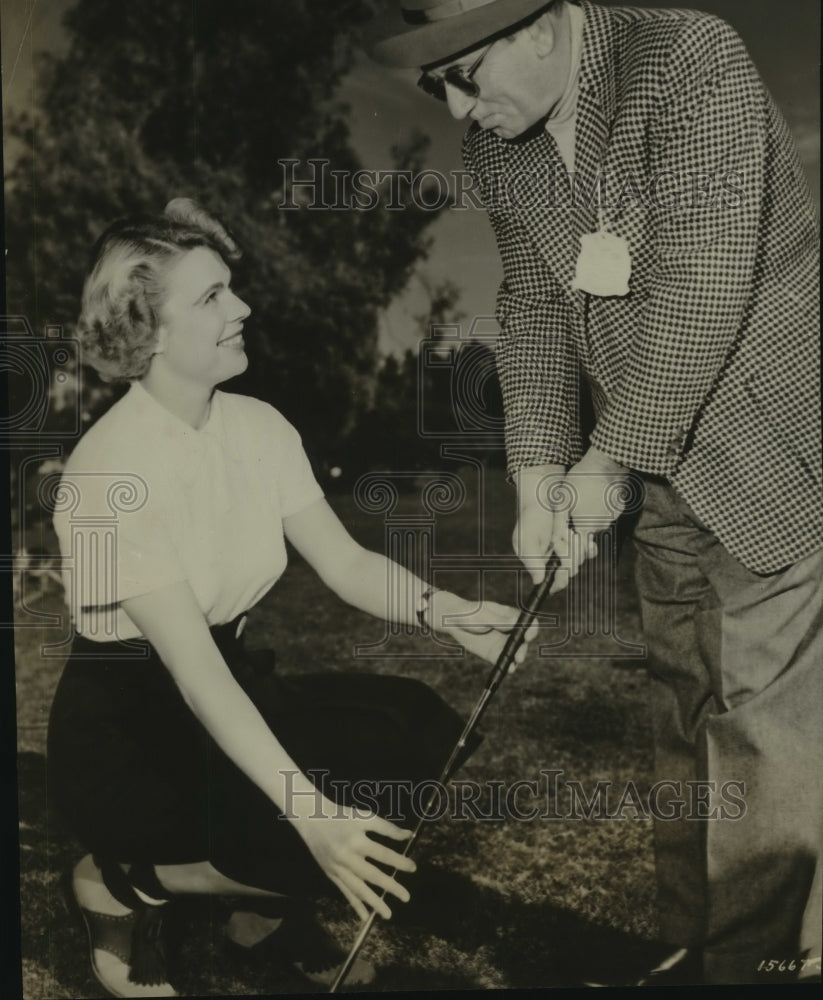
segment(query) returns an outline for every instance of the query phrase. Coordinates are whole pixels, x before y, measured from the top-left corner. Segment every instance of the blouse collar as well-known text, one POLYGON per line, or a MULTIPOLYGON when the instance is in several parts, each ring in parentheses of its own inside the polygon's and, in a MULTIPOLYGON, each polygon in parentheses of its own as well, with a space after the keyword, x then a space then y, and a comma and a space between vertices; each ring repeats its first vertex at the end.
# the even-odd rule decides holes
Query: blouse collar
POLYGON ((184 482, 191 483, 201 470, 208 454, 218 450, 232 460, 241 461, 236 441, 234 447, 229 446, 225 425, 224 394, 215 389, 210 402, 210 409, 206 422, 202 428, 196 429, 167 409, 148 392, 140 383, 135 381, 123 401, 134 413, 134 418, 145 432, 147 447, 160 450, 161 456, 169 462, 169 466, 184 482))
POLYGON ((200 428, 195 428, 162 405, 139 381, 134 381, 128 394, 136 408, 138 408, 143 418, 151 420, 165 435, 182 443, 188 443, 203 435, 222 437, 223 421, 221 398, 223 394, 217 390, 213 392, 209 406, 209 411, 205 424, 200 428))

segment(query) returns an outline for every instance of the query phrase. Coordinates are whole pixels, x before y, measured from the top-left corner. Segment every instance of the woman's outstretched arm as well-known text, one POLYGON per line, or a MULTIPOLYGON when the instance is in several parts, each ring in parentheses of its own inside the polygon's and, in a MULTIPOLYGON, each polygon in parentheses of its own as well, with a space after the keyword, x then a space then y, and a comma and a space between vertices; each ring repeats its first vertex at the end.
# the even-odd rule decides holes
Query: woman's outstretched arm
POLYGON ((387 918, 391 912, 371 886, 386 890, 405 902, 409 897, 408 891, 371 862, 379 862, 402 871, 414 870, 414 862, 368 837, 369 832, 404 841, 410 833, 377 816, 339 806, 322 795, 286 752, 232 674, 213 639, 189 584, 183 581, 122 602, 122 606, 166 665, 188 706, 227 755, 293 823, 323 871, 341 891, 361 918, 366 919, 368 905, 387 918))
MULTIPOLYGON (((320 499, 297 513, 283 519, 286 537, 332 590, 345 601, 377 617, 404 624, 417 624, 417 612, 423 605, 423 596, 429 585, 409 571, 382 555, 366 549, 353 539, 325 499, 320 499)), ((479 606, 446 591, 439 591, 430 599, 427 617, 428 625, 452 636, 469 651, 491 662, 496 662, 506 640, 506 635, 519 615, 516 609, 486 600, 479 606)), ((526 652, 525 643, 517 655, 517 663, 522 662, 526 652)), ((536 628, 526 638, 533 638, 536 628)))

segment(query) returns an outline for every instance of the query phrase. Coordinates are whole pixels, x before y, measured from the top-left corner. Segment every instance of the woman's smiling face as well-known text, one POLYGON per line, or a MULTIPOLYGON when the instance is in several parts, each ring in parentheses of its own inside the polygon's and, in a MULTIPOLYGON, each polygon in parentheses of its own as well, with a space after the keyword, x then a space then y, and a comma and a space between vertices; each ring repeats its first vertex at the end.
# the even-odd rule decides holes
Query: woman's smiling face
POLYGON ((161 363, 171 373, 187 381, 212 387, 244 371, 248 365, 242 333, 243 323, 250 313, 250 309, 230 288, 231 273, 219 254, 206 247, 196 247, 186 252, 172 263, 166 276, 166 297, 158 312, 158 356, 153 361, 161 363))

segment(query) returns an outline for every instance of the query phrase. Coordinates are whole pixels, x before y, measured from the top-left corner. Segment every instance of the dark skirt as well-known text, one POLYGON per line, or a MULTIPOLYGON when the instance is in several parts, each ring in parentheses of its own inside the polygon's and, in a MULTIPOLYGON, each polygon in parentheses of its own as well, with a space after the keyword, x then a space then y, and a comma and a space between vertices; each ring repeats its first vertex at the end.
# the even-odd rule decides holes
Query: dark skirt
MULTIPOLYGON (((184 701, 171 676, 148 643, 136 643, 137 657, 119 643, 95 643, 78 636, 58 686, 49 722, 48 761, 50 787, 55 802, 83 847, 102 858, 121 863, 179 864, 209 860, 222 873, 242 883, 284 893, 316 896, 333 890, 293 826, 218 747, 184 701)), ((234 634, 234 624, 210 630, 234 675, 291 757, 333 801, 373 808, 400 825, 412 826, 427 797, 422 783, 437 779, 464 726, 460 717, 427 686, 410 678, 354 673, 278 676, 270 651, 248 652, 234 634)), ((470 741, 461 762, 475 749, 480 737, 470 741)))

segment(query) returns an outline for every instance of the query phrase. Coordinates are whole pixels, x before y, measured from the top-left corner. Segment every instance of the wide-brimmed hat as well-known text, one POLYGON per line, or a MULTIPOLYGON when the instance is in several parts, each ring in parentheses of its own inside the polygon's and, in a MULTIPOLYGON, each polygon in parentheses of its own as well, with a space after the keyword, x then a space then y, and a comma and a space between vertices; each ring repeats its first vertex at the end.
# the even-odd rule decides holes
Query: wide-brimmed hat
POLYGON ((527 18, 549 4, 549 0, 399 0, 395 0, 392 11, 373 20, 367 29, 366 48, 373 59, 384 64, 405 67, 419 67, 439 62, 473 47, 527 18))

